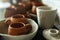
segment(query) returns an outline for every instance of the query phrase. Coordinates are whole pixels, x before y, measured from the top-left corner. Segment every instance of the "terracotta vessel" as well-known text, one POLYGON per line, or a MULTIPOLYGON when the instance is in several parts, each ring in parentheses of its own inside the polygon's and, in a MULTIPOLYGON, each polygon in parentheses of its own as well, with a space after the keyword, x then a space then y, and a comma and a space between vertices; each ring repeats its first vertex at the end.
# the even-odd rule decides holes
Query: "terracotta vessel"
POLYGON ((16 14, 18 15, 15 15, 11 17, 6 19, 5 22, 6 23, 8 24, 13 23, 22 22, 26 24, 27 24, 27 21, 25 20, 27 20, 24 15, 20 14, 16 14))
MULTIPOLYGON (((22 9, 24 9, 27 13, 28 12, 31 10, 32 6, 31 2, 21 2, 17 4, 23 7, 22 9)), ((21 10, 21 12, 22 11, 24 10, 21 10)), ((21 8, 21 7, 20 6, 20 8, 21 8)))
POLYGON ((19 23, 12 23, 9 25, 8 32, 9 35, 18 35, 27 34, 31 32, 32 28, 31 24, 25 24, 21 22, 17 22, 19 23))
POLYGON ((11 17, 11 23, 21 22, 26 23, 26 19, 24 15, 18 14, 11 17))
POLYGON ((26 13, 27 11, 24 6, 25 5, 20 4, 22 5, 15 4, 11 5, 14 6, 16 9, 18 14, 19 13, 26 13))
MULTIPOLYGON (((31 9, 30 7, 30 9, 26 7, 27 6, 23 3, 19 3, 18 5, 16 4, 11 5, 10 8, 12 8, 16 10, 16 15, 18 13, 19 14, 23 14, 26 18, 30 18, 29 13, 29 11, 27 14, 27 11, 31 9)), ((28 3, 29 5, 29 2, 28 3)))
POLYGON ((16 10, 13 8, 6 8, 4 12, 5 18, 11 17, 12 16, 16 14, 16 10))
POLYGON ((45 6, 40 2, 39 2, 35 1, 37 2, 33 1, 32 4, 32 13, 35 14, 36 14, 36 7, 41 6, 45 6))
POLYGON ((23 15, 27 18, 31 18, 30 14, 29 13, 29 12, 25 13, 18 13, 23 15))
POLYGON ((13 23, 9 25, 8 32, 9 35, 20 35, 25 34, 26 30, 25 24, 20 22, 21 23, 13 23))

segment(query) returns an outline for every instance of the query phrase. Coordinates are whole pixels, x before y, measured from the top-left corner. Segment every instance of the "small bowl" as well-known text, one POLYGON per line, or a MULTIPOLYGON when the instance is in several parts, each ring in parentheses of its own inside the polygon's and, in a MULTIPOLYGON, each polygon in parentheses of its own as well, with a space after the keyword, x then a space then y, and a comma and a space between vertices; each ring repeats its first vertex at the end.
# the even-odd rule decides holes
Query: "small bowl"
MULTIPOLYGON (((38 25, 37 24, 34 20, 30 19, 27 19, 27 22, 32 25, 32 31, 30 33, 22 35, 15 36, 9 35, 7 33, 3 34, 5 33, 1 33, 0 34, 3 38, 3 39, 8 40, 31 40, 36 34, 38 29, 38 25)), ((3 30, 3 32, 7 31, 5 30, 3 30)), ((1 27, 1 26, 0 25, 0 27, 1 27)), ((6 28, 6 27, 5 26, 5 28, 6 28)))
POLYGON ((18 14, 11 17, 11 23, 21 22, 26 23, 26 19, 24 15, 20 14, 18 14))
POLYGON ((27 24, 25 16, 21 14, 16 14, 18 15, 11 16, 11 17, 6 19, 5 22, 5 23, 9 24, 13 23, 22 22, 26 24, 27 24))
POLYGON ((17 22, 19 23, 12 23, 9 25, 8 32, 9 35, 20 35, 25 34, 26 30, 25 24, 21 22, 17 22))

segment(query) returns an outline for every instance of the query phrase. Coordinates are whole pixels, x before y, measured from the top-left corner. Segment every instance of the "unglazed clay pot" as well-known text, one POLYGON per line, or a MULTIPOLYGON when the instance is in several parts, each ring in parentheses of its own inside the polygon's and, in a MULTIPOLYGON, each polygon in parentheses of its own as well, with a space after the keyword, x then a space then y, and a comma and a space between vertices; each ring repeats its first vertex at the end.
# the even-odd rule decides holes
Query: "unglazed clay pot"
POLYGON ((31 24, 25 24, 21 22, 17 22, 19 23, 12 23, 9 25, 8 32, 9 35, 18 35, 27 34, 31 32, 32 28, 31 24))
POLYGON ((26 2, 21 2, 17 4, 24 7, 22 8, 26 10, 26 11, 30 11, 32 7, 32 5, 30 1, 26 2))
POLYGON ((5 20, 6 23, 8 24, 13 23, 22 22, 26 24, 27 22, 25 16, 21 14, 16 14, 18 15, 15 15, 5 20))
POLYGON ((36 7, 41 6, 45 6, 40 2, 32 2, 32 13, 35 14, 36 14, 36 7))
POLYGON ((26 19, 24 15, 18 14, 16 15, 15 15, 11 17, 11 21, 12 23, 21 22, 26 23, 26 19))
POLYGON ((16 4, 12 4, 11 3, 10 8, 17 10, 17 7, 20 6, 16 4))
POLYGON ((9 35, 21 35, 26 33, 26 28, 24 23, 13 23, 9 25, 8 32, 9 35))
POLYGON ((12 4, 10 7, 10 8, 15 9, 17 13, 26 13, 27 11, 25 7, 23 6, 26 6, 22 4, 24 3, 20 3, 18 4, 12 4))
MULTIPOLYGON (((11 8, 13 8, 17 10, 17 13, 15 14, 19 13, 17 14, 22 14, 27 18, 31 17, 29 15, 29 11, 27 11, 31 9, 32 8, 28 7, 25 7, 29 5, 26 5, 27 3, 24 4, 25 3, 19 3, 18 5, 16 4, 11 5, 11 8), (30 8, 30 9, 29 9, 29 8, 30 8)), ((28 3, 29 4, 29 1, 28 3)))
POLYGON ((25 13, 30 10, 31 10, 32 7, 31 2, 20 2, 16 4, 13 4, 9 7, 12 8, 13 8, 17 10, 17 13, 25 13))
POLYGON ((18 13, 23 15, 27 18, 31 18, 30 14, 29 13, 29 12, 25 13, 18 13))
POLYGON ((27 11, 24 6, 25 5, 20 4, 22 5, 15 4, 14 6, 16 7, 17 11, 17 13, 26 13, 27 11))
POLYGON ((12 16, 16 14, 16 10, 12 8, 6 8, 4 12, 5 18, 7 18, 12 16))

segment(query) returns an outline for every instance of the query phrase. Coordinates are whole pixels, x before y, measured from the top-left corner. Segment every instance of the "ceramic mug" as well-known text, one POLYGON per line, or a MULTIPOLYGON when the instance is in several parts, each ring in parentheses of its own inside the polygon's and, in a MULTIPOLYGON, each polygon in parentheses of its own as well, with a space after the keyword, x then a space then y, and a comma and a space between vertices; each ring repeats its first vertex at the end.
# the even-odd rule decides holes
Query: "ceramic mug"
POLYGON ((37 13, 37 17, 39 26, 43 27, 41 28, 47 28, 45 29, 53 27, 53 23, 54 24, 57 12, 57 9, 53 7, 45 6, 40 6, 36 8, 37 13))
POLYGON ((5 20, 6 23, 10 24, 11 23, 22 22, 26 24, 27 23, 26 19, 27 20, 24 15, 20 14, 16 14, 18 15, 15 15, 5 20))
POLYGON ((17 23, 12 23, 9 25, 8 32, 9 35, 21 35, 30 33, 32 29, 32 26, 29 24, 25 24, 21 22, 17 23))

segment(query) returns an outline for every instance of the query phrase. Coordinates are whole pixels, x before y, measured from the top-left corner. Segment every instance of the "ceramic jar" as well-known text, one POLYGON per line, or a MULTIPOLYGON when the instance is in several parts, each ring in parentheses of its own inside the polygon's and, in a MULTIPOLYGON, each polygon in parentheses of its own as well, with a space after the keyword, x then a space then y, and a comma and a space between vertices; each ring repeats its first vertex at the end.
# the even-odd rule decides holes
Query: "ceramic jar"
MULTIPOLYGON (((27 12, 30 9, 26 7, 26 5, 24 3, 14 4, 9 7, 12 8, 16 10, 16 14, 23 14, 27 18, 31 17, 29 16, 29 12, 27 12)), ((26 3, 26 4, 28 4, 26 3)), ((30 8, 31 9, 31 8, 30 8)), ((13 14, 13 13, 12 14, 13 14)))

